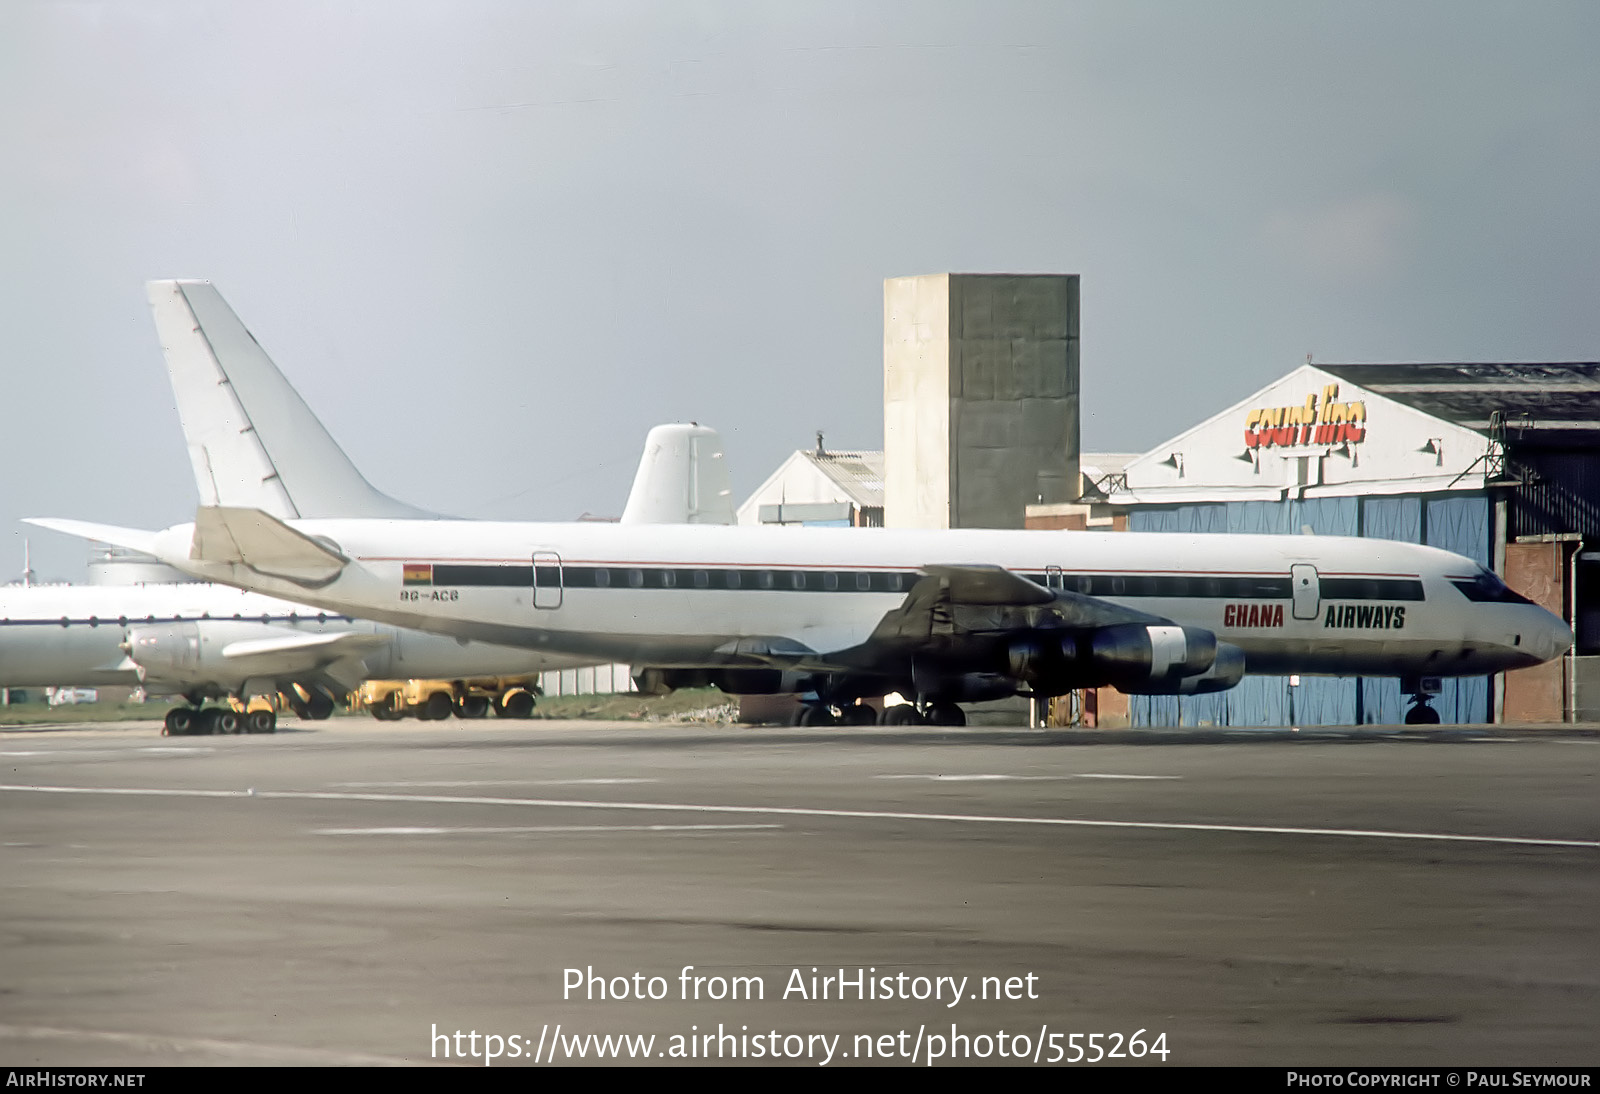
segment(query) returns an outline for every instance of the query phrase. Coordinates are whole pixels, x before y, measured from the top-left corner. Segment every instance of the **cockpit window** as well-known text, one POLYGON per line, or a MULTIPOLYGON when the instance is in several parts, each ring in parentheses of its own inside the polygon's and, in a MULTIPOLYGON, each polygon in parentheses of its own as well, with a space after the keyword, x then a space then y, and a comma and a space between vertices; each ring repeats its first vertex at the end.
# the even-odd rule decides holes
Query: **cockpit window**
POLYGON ((1474 602, 1507 603, 1531 604, 1531 601, 1507 587, 1500 577, 1486 569, 1480 568, 1472 578, 1451 578, 1451 583, 1468 599, 1474 602))

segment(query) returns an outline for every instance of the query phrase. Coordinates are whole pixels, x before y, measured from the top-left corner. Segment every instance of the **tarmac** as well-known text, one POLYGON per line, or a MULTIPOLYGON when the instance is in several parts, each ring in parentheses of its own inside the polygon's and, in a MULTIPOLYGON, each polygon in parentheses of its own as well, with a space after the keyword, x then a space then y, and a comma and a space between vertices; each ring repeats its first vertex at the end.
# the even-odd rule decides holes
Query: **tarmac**
POLYGON ((1591 727, 1229 731, 778 729, 579 722, 286 722, 275 736, 162 738, 153 722, 0 731, 0 1065, 438 1064, 511 1067, 550 1063, 1040 1064, 1356 1066, 1595 1065, 1600 1062, 1600 733, 1591 727))

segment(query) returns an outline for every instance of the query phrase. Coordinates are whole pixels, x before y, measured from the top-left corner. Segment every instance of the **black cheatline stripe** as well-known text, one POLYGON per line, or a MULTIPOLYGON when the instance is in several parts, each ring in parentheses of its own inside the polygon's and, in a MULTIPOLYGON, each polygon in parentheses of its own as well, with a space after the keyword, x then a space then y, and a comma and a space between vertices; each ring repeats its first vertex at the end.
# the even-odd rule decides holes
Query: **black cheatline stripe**
POLYGON ((432 567, 432 584, 442 586, 530 587, 533 583, 533 571, 531 565, 480 565, 435 563, 432 567))
MULTIPOLYGON (((433 585, 463 587, 540 587, 591 588, 903 593, 910 590, 920 576, 902 571, 751 569, 672 567, 604 567, 551 564, 530 565, 433 564, 433 585)), ((1224 577, 1134 574, 1091 574, 1023 572, 1019 575, 1045 587, 1094 596, 1184 599, 1291 599, 1292 590, 1289 576, 1224 577)), ((1323 599, 1424 601, 1423 583, 1411 578, 1320 578, 1320 594, 1323 599)))
POLYGON ((1052 574, 1026 574, 1033 580, 1050 588, 1057 588, 1086 595, 1190 599, 1290 599, 1291 585, 1288 577, 1229 577, 1127 574, 1052 574))
POLYGON ((1354 600, 1421 601, 1425 599, 1422 583, 1416 580, 1384 578, 1336 578, 1322 577, 1320 581, 1320 596, 1327 600, 1354 600))

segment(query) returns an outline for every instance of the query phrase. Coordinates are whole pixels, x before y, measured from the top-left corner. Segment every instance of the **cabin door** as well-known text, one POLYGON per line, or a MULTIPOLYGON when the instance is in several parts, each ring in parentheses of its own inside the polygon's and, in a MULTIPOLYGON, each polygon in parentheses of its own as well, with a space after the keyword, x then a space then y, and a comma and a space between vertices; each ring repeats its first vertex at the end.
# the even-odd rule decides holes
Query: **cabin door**
POLYGON ((1319 611, 1320 583, 1316 567, 1310 564, 1296 564, 1291 567, 1293 617, 1298 620, 1312 620, 1317 618, 1319 611))
POLYGON ((533 573, 533 606, 537 609, 553 610, 562 607, 563 591, 563 579, 561 559, 555 551, 535 551, 532 557, 533 573))

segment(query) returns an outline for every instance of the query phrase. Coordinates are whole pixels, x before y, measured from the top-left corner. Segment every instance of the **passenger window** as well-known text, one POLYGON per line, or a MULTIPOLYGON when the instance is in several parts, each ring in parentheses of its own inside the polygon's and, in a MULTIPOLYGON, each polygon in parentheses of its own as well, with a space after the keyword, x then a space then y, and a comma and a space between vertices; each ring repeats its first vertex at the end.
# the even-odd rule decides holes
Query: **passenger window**
POLYGON ((739 571, 733 570, 723 571, 725 585, 729 589, 739 589, 741 586, 741 575, 739 571))
POLYGON ((644 584, 644 577, 642 569, 630 569, 628 572, 628 581, 630 586, 634 588, 641 588, 644 584))
POLYGON ((704 570, 694 570, 692 576, 694 587, 701 589, 705 589, 709 587, 710 581, 709 573, 704 570))
POLYGON ((822 586, 824 590, 831 591, 837 590, 838 586, 838 574, 834 572, 825 572, 822 576, 822 586))
POLYGON ((611 583, 611 575, 609 570, 605 568, 597 568, 593 571, 594 583, 595 588, 608 588, 611 583))

